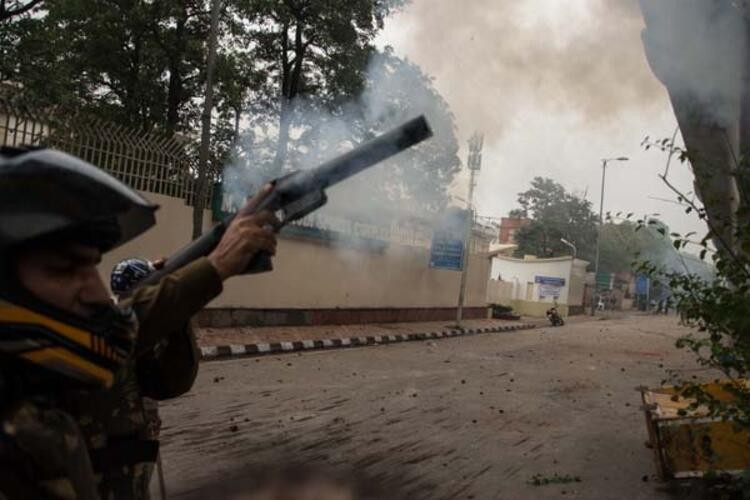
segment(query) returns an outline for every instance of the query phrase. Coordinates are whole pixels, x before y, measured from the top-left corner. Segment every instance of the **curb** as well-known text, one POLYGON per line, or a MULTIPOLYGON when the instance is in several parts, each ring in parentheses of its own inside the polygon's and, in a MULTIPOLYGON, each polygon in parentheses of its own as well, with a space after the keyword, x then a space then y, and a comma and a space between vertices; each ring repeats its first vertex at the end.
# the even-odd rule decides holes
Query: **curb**
POLYGON ((532 329, 538 326, 532 323, 480 328, 472 328, 464 330, 452 329, 422 333, 351 337, 330 339, 248 344, 235 344, 201 347, 201 360, 206 361, 273 354, 309 350, 315 350, 389 344, 401 342, 426 340, 474 335, 479 334, 532 329))

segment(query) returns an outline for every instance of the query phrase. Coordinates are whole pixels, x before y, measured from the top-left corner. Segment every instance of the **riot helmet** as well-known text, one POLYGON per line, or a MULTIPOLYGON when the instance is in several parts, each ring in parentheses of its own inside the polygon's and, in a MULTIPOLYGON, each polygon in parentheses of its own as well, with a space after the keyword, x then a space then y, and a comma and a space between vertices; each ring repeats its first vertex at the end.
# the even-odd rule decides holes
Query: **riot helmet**
POLYGON ((42 300, 23 286, 17 275, 16 263, 19 255, 31 248, 54 248, 63 241, 85 245, 105 252, 139 235, 155 223, 154 213, 157 207, 145 200, 142 196, 102 170, 78 158, 56 150, 40 148, 34 149, 0 148, 0 359, 20 362, 19 366, 63 376, 63 380, 105 388, 111 385, 118 370, 124 365, 134 346, 133 313, 105 304, 89 317, 82 317, 42 300))
POLYGON ((110 280, 110 290, 119 296, 123 296, 129 294, 137 284, 156 270, 153 264, 149 261, 142 258, 135 257, 122 260, 115 265, 111 273, 110 280))

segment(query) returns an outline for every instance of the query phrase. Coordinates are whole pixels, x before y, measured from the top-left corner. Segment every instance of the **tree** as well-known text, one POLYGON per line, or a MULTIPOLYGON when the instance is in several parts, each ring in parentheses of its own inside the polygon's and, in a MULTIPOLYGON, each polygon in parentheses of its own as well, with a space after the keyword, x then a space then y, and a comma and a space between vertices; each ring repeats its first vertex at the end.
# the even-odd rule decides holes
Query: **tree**
MULTIPOLYGON (((332 106, 324 99, 300 98, 296 105, 297 116, 287 148, 287 169, 310 168, 419 114, 425 114, 434 133, 433 138, 396 156, 392 159, 347 181, 345 194, 332 190, 328 210, 357 219, 385 220, 396 215, 435 213, 445 207, 449 199, 448 189, 460 166, 454 118, 447 104, 434 88, 431 80, 414 64, 396 57, 389 49, 372 55, 364 73, 363 91, 355 98, 332 106), (385 207, 392 208, 393 214, 385 215, 385 207)), ((265 180, 276 175, 275 167, 277 130, 274 126, 275 115, 265 115, 266 121, 257 116, 247 131, 248 136, 239 141, 238 157, 226 180, 237 183, 243 178, 256 187, 265 180)))
POLYGON ((646 224, 639 224, 631 221, 629 217, 619 223, 614 223, 612 217, 608 215, 608 220, 601 229, 600 246, 600 271, 609 273, 628 272, 633 271, 635 262, 645 260, 672 269, 679 270, 679 253, 675 250, 669 237, 669 229, 664 223, 654 218, 650 218, 646 224))
POLYGON ((53 107, 72 112, 87 111, 104 120, 141 129, 159 128, 169 133, 188 129, 195 125, 198 115, 194 100, 201 97, 205 62, 205 44, 209 18, 203 0, 182 1, 170 0, 124 2, 112 0, 63 0, 45 3, 36 16, 25 16, 0 25, 0 40, 7 41, 0 67, 0 78, 19 84, 22 100, 37 107, 53 107))
MULTIPOLYGON (((750 212, 749 181, 746 160, 750 155, 750 76, 747 51, 750 29, 750 14, 747 1, 715 2, 686 2, 678 0, 651 2, 641 0, 640 4, 646 25, 642 38, 646 55, 652 69, 667 89, 686 149, 681 153, 689 157, 691 169, 695 178, 694 187, 709 220, 713 220, 711 231, 714 244, 719 251, 746 252, 738 244, 737 231, 746 231, 750 212), (745 174, 741 163, 745 162, 745 174)), ((662 147, 671 146, 673 141, 666 139, 657 144, 662 147)), ((665 176, 669 168, 668 161, 665 176)))
MULTIPOLYGON (((378 54, 372 43, 388 14, 407 0, 310 1, 306 0, 226 0, 219 23, 214 100, 211 112, 211 148, 208 155, 208 175, 213 177, 230 157, 254 166, 259 177, 279 176, 283 168, 306 167, 419 113, 427 113, 437 137, 380 167, 378 181, 364 186, 362 198, 402 202, 417 210, 439 210, 448 201, 447 189, 460 165, 454 122, 448 106, 417 66, 394 56, 390 50, 378 54)), ((17 83, 24 100, 38 107, 78 113, 84 111, 106 121, 142 129, 185 133, 189 152, 198 153, 196 133, 205 96, 206 63, 209 17, 208 0, 64 0, 42 4, 37 16, 22 15, 0 25, 0 79, 17 83)))
POLYGON ((48 14, 46 10, 41 10, 38 16, 32 17, 25 15, 0 23, 0 81, 7 82, 13 86, 16 100, 41 108, 55 107, 73 109, 78 108, 83 102, 81 95, 85 93, 81 77, 81 68, 71 60, 70 54, 75 52, 75 44, 71 38, 64 37, 62 32, 47 21, 48 14), (31 60, 35 64, 26 64, 31 60))
POLYGON ((596 241, 596 229, 597 215, 591 210, 592 205, 589 201, 567 192, 563 186, 549 178, 536 177, 532 180, 530 189, 518 195, 519 209, 513 210, 510 215, 530 218, 531 222, 517 231, 516 240, 518 244, 517 255, 532 254, 541 257, 552 257, 570 254, 570 248, 560 241, 563 238, 576 245, 578 257, 592 262, 596 241))
POLYGON ((372 42, 382 27, 385 16, 393 9, 402 4, 404 0, 334 0, 322 1, 300 0, 245 0, 240 9, 257 45, 255 63, 267 72, 266 89, 258 95, 268 97, 262 106, 278 118, 278 137, 273 162, 273 174, 278 175, 286 162, 291 130, 294 124, 297 104, 302 97, 315 97, 316 101, 332 105, 350 100, 361 92, 364 84, 363 76, 370 55, 374 49, 372 42))
POLYGON ((193 215, 193 239, 198 238, 203 231, 203 215, 207 190, 208 176, 208 163, 210 151, 211 135, 211 121, 213 110, 213 96, 214 90, 213 86, 216 61, 216 55, 218 40, 218 30, 219 16, 222 0, 212 0, 207 63, 206 85, 204 97, 203 110, 201 117, 201 138, 198 168, 195 185, 193 215))
POLYGON ((20 16, 31 12, 42 4, 43 0, 29 0, 25 1, 19 0, 0 0, 0 23, 8 20, 16 16, 20 16))
POLYGON ((196 113, 186 116, 187 106, 191 100, 200 94, 203 88, 200 81, 204 74, 207 56, 204 42, 208 38, 209 26, 205 2, 197 0, 191 1, 162 1, 154 4, 155 12, 149 27, 154 40, 161 50, 164 64, 168 76, 167 83, 164 124, 167 133, 186 128, 188 120, 197 118, 196 113))

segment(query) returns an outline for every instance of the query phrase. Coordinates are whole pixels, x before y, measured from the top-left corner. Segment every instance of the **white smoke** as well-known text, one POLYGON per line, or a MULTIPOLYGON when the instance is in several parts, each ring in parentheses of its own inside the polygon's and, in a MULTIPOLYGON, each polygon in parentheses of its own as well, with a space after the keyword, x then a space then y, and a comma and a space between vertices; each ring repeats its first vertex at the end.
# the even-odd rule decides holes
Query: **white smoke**
POLYGON ((747 30, 746 7, 730 0, 641 0, 641 7, 648 26, 643 33, 644 46, 653 71, 670 90, 674 97, 694 102, 704 110, 710 112, 718 125, 725 126, 736 121, 739 115, 742 89, 747 83, 744 77, 747 58, 747 30))
MULTIPOLYGON (((441 207, 454 174, 459 169, 458 148, 453 119, 446 103, 433 89, 418 67, 397 58, 387 51, 373 55, 367 68, 365 89, 358 98, 336 108, 336 113, 330 112, 316 100, 296 98, 289 150, 284 172, 312 168, 331 158, 344 153, 375 134, 384 132, 420 114, 425 115, 435 135, 428 141, 396 156, 328 190, 329 204, 318 212, 318 220, 326 215, 351 219, 389 227, 396 218, 403 224, 405 218, 431 220, 435 211, 441 207), (441 162, 449 162, 449 169, 437 168, 441 162)), ((241 143, 242 156, 223 169, 224 199, 236 206, 268 180, 278 127, 271 126, 266 130, 257 129, 241 143)), ((267 122, 274 123, 279 117, 270 114, 267 122)))

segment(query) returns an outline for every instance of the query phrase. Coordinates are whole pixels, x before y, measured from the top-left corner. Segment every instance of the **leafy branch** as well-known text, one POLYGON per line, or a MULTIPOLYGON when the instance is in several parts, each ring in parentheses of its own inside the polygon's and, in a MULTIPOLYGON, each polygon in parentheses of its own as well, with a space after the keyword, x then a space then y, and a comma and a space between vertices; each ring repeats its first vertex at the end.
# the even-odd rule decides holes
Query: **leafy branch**
MULTIPOLYGON (((688 152, 674 145, 674 138, 651 142, 647 138, 644 142, 645 148, 654 147, 670 153, 664 173, 658 176, 676 196, 679 203, 686 206, 686 213, 693 212, 708 225, 709 233, 699 243, 703 248, 700 256, 703 260, 709 250, 708 243, 712 237, 721 247, 711 256, 717 271, 716 279, 706 280, 688 272, 667 272, 648 262, 640 263, 640 270, 667 282, 674 295, 683 323, 694 328, 693 332, 678 339, 675 346, 695 353, 699 365, 723 374, 724 380, 715 379, 710 387, 693 380, 679 382, 679 396, 692 400, 688 407, 679 413, 684 416, 697 409, 708 416, 728 420, 741 427, 750 427, 750 386, 744 380, 750 372, 750 319, 746 313, 750 308, 750 263, 745 255, 727 242, 725 235, 717 226, 722 221, 708 215, 707 210, 678 189, 668 178, 670 159, 677 154, 682 162, 691 161, 688 152)), ((694 241, 690 240, 694 233, 683 236, 672 232, 674 249, 678 251, 694 241)), ((750 240, 750 236, 743 226, 739 226, 735 234, 740 244, 750 240)), ((740 172, 744 159, 734 159, 740 172)))

